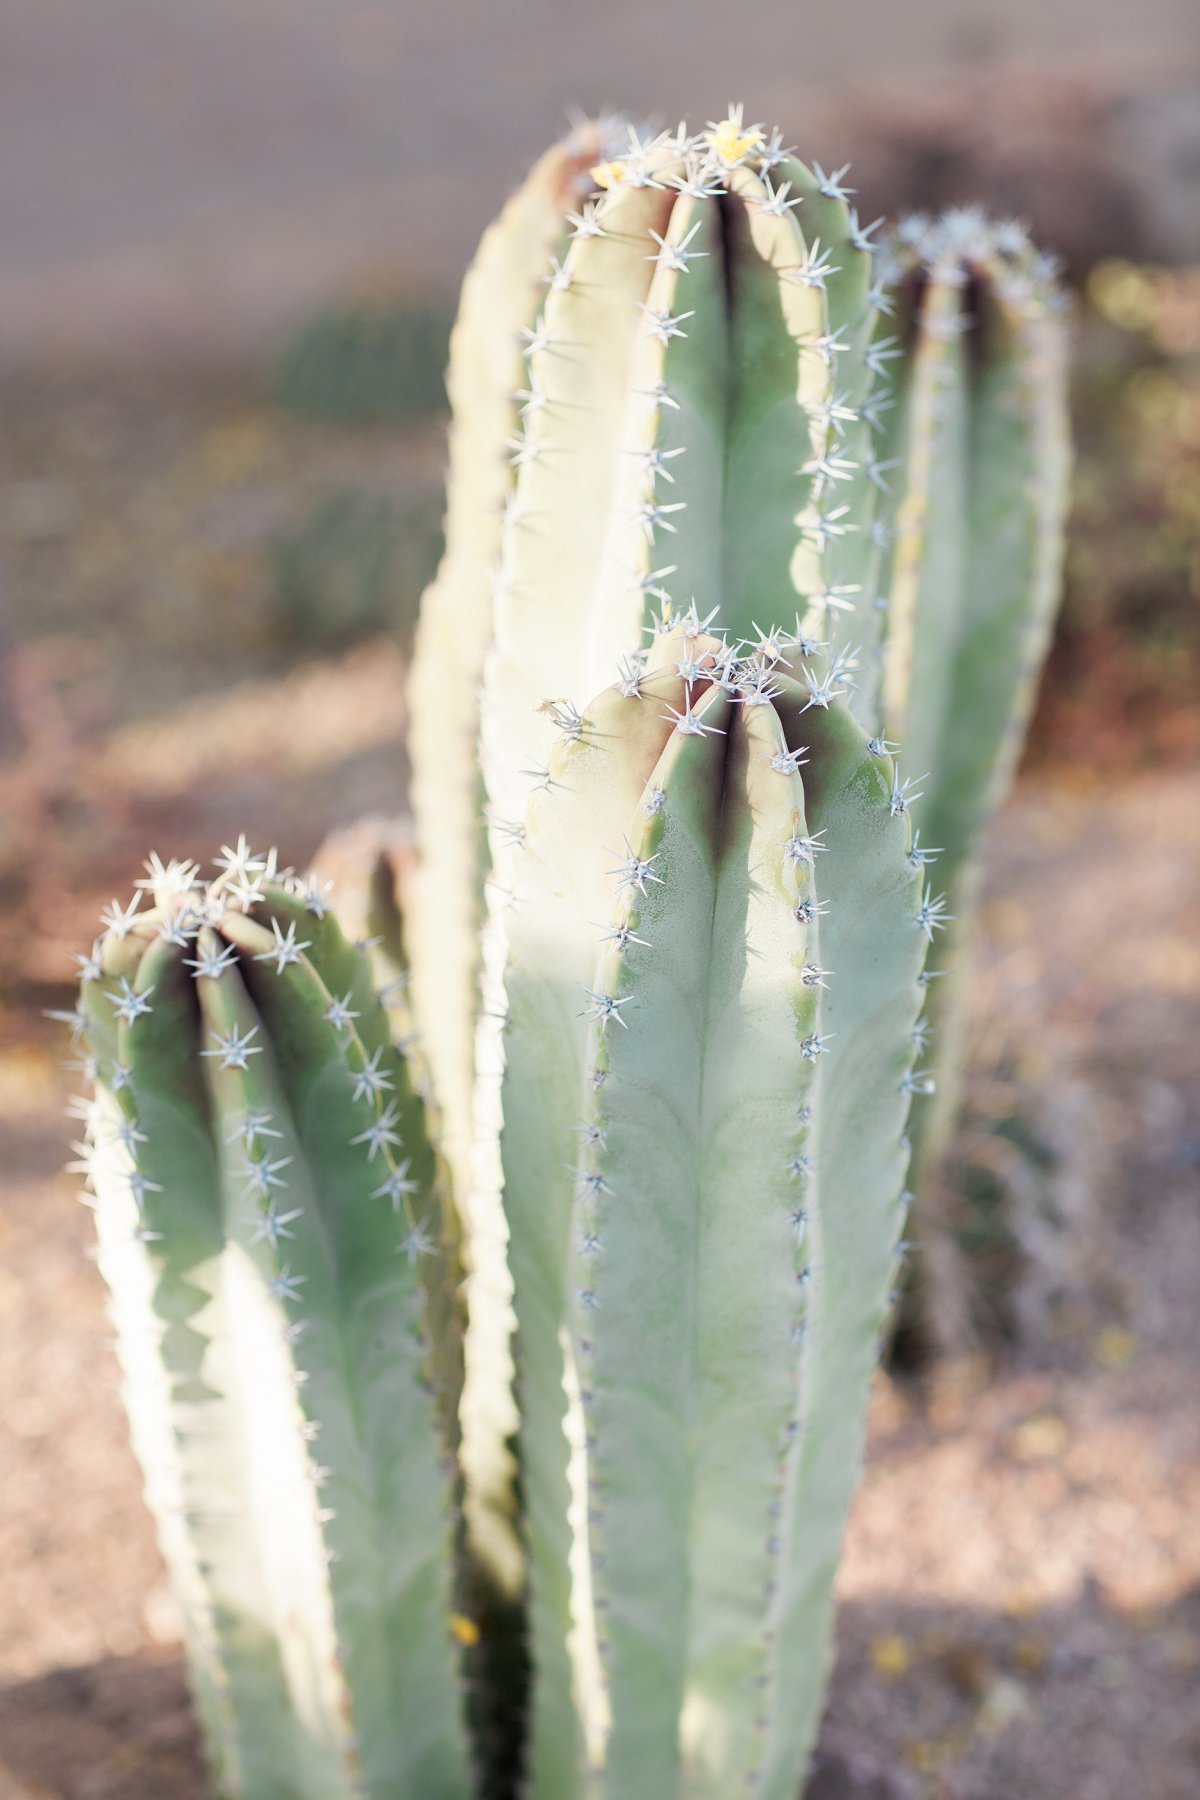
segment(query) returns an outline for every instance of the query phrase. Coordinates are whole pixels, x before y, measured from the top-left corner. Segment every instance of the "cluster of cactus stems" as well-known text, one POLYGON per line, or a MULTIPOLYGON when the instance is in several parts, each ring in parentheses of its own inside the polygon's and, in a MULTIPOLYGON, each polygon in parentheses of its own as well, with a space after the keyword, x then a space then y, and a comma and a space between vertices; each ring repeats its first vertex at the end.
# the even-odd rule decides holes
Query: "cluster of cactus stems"
POLYGON ((82 971, 86 1154, 136 1445, 186 1627, 194 1687, 220 1791, 253 1800, 530 1794, 533 1800, 792 1797, 802 1781, 821 1710, 838 1548, 861 1457, 868 1386, 903 1256, 911 1102, 932 1108, 930 1004, 954 1012, 923 970, 928 947, 969 910, 977 839, 1010 771, 1054 604, 1065 463, 1060 314, 1051 273, 1017 230, 968 213, 904 226, 878 253, 841 170, 809 169, 737 109, 702 133, 645 134, 606 120, 550 151, 486 237, 465 286, 449 376, 454 412, 446 558, 423 607, 409 699, 417 853, 401 926, 379 872, 351 945, 316 881, 300 882, 239 842, 207 885, 193 865, 150 865, 148 907, 112 908, 82 971), (913 816, 947 859, 950 900, 933 894, 913 816), (412 974, 377 990, 408 952, 412 974))

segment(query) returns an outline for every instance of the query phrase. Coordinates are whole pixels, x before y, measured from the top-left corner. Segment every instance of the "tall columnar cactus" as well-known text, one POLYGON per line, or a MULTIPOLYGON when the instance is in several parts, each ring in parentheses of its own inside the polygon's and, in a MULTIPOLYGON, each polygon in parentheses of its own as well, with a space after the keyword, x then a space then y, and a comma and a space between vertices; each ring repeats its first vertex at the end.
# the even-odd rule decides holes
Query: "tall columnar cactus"
POLYGON ((649 662, 568 720, 529 812, 511 910, 502 1156, 518 1329, 517 1352, 535 1678, 530 1763, 533 1796, 795 1795, 820 1713, 833 1569, 861 1454, 866 1397, 901 1237, 904 1140, 925 940, 921 874, 888 758, 872 750, 829 676, 782 649, 745 658, 692 623, 655 641, 649 662))
POLYGON ((385 1800, 469 1794, 469 1766, 453 1648, 450 1544, 455 1502, 449 1460, 461 1357, 455 1245, 436 1163, 403 1058, 394 1050, 365 955, 344 940, 319 887, 281 879, 242 843, 226 854, 221 878, 205 889, 194 866, 150 864, 151 908, 113 906, 83 972, 78 1028, 95 1097, 82 1103, 87 1167, 135 1443, 168 1568, 183 1611, 193 1685, 219 1791, 249 1800, 385 1800))
MULTIPOLYGON (((557 724, 570 723, 573 706, 604 685, 623 656, 632 679, 652 620, 673 595, 681 608, 694 597, 702 614, 717 606, 732 639, 771 645, 781 629, 807 652, 818 653, 830 614, 861 587, 876 547, 868 529, 853 537, 850 527, 871 513, 876 488, 865 476, 855 486, 857 519, 839 495, 846 474, 843 433, 857 440, 870 426, 855 403, 871 374, 866 362, 875 307, 868 228, 860 227, 838 175, 804 169, 779 143, 734 115, 702 133, 641 138, 631 130, 623 152, 593 168, 600 198, 577 207, 566 246, 545 271, 544 304, 524 333, 519 430, 507 448, 513 480, 499 532, 479 730, 491 867, 479 995, 443 995, 444 1004, 473 1004, 479 1030, 469 1210, 476 1306, 464 1402, 464 1451, 476 1532, 490 1537, 504 1511, 504 1421, 493 1390, 504 1368, 504 1331, 488 1334, 483 1320, 503 1315, 499 1289, 505 1232, 497 1143, 510 863, 530 793, 542 777, 557 724), (855 353, 863 360, 847 392, 839 362, 855 353), (497 1471, 500 1482, 481 1499, 479 1477, 497 1471)), ((436 890, 439 822, 418 818, 418 848, 436 890)), ((436 693, 437 670, 427 666, 423 678, 436 693)))
POLYGON ((894 407, 887 421, 887 563, 882 573, 880 692, 872 697, 871 727, 901 744, 923 795, 913 811, 923 840, 936 849, 947 918, 930 963, 941 976, 930 1008, 937 1090, 914 1103, 915 1180, 922 1187, 944 1151, 954 1116, 964 1060, 965 960, 978 894, 981 836, 1009 786, 1022 744, 1060 593, 1069 468, 1066 326, 1053 260, 1035 252, 1021 228, 966 209, 936 220, 910 219, 884 249, 883 273, 901 346, 894 407))

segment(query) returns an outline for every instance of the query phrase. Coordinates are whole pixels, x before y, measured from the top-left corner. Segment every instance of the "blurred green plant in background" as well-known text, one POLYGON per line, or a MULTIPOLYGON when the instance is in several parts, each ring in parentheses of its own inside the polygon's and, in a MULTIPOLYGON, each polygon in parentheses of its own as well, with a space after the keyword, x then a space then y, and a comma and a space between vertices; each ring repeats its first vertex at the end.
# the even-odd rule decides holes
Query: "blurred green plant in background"
POLYGON ((421 418, 445 406, 444 377, 454 309, 434 299, 406 298, 387 292, 343 300, 322 308, 298 328, 281 353, 273 375, 272 393, 279 404, 305 418, 346 424, 388 423, 421 418))
POLYGON ((435 571, 442 541, 437 511, 361 485, 345 485, 320 494, 300 518, 281 532, 272 545, 276 629, 282 641, 314 651, 337 649, 374 634, 394 629, 407 644, 414 620, 416 599, 435 571))
POLYGON ((1066 600, 1043 698, 1044 739, 1051 755, 1084 729, 1090 750, 1140 760, 1188 753, 1200 746, 1195 698, 1200 642, 1200 270, 1167 271, 1109 260, 1096 266, 1087 283, 1074 398, 1079 449, 1074 519, 1069 541, 1066 600))

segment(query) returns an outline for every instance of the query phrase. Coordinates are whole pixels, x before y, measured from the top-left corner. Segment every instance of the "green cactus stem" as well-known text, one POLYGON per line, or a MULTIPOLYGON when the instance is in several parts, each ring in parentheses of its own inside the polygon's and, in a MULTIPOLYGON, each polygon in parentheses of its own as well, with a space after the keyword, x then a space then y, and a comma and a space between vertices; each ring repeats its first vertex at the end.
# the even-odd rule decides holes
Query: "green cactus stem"
MULTIPOLYGON (((412 1001, 439 1115, 439 1135, 460 1207, 471 1187, 473 1075, 487 850, 478 755, 479 693, 492 632, 493 583, 514 480, 509 444, 519 433, 525 371, 523 334, 532 330, 545 297, 547 275, 568 244, 569 215, 583 204, 590 168, 614 146, 617 125, 604 121, 584 125, 546 153, 485 235, 464 282, 446 382, 453 410, 445 552, 437 577, 422 600, 409 693, 412 806, 421 857, 405 889, 406 935, 413 959, 412 1001)), ((473 1285, 473 1376, 464 1403, 464 1464, 469 1473, 468 1505, 474 1548, 501 1591, 513 1596, 521 1589, 521 1560, 512 1519, 512 1462, 505 1443, 516 1427, 505 1369, 509 1318, 502 1236, 483 1228, 470 1236, 473 1285)))
POLYGON ((795 657, 785 633, 774 655, 744 658, 694 625, 656 639, 646 670, 605 690, 562 737, 529 812, 510 913, 502 1156, 514 1283, 535 1687, 531 1757, 532 1795, 793 1795, 803 1774, 823 1694, 832 1573, 861 1456, 867 1388, 895 1272, 921 962, 920 876, 908 856, 908 822, 893 809, 891 764, 872 752, 829 675, 795 657))
POLYGON ((1035 252, 1021 229, 966 210, 904 225, 887 248, 883 274, 896 309, 894 328, 904 347, 889 435, 895 466, 887 507, 891 535, 882 585, 888 596, 877 730, 903 744, 920 838, 936 852, 945 908, 930 917, 930 976, 938 976, 929 1007, 937 1088, 913 1104, 914 1187, 930 1188, 955 1119, 965 1056, 966 978, 986 826, 1008 791, 1027 725, 1059 598, 1070 463, 1067 403, 1067 334, 1064 301, 1051 259, 1035 252))
MULTIPOLYGON (((204 888, 193 865, 150 863, 150 908, 113 906, 84 972, 79 1028, 96 1097, 85 1105, 85 1153, 134 1438, 169 1572, 184 1614, 193 1685, 219 1792, 245 1800, 406 1800, 415 1793, 464 1800, 472 1789, 451 1626, 454 1489, 435 1391, 459 1380, 453 1222, 404 1059, 393 1047, 365 954, 344 940, 319 885, 281 877, 242 842, 224 854, 221 877, 204 888)), ((452 1417, 457 1394, 441 1392, 444 1418, 452 1417)))
MULTIPOLYGON (((545 270, 544 305, 524 333, 525 367, 517 392, 523 421, 509 448, 513 482, 498 538, 478 747, 489 822, 487 912, 479 973, 469 1233, 475 1267, 464 1420, 469 1507, 502 1515, 512 1504, 494 1487, 472 1500, 478 1464, 491 1474, 504 1466, 493 1383, 505 1370, 504 1342, 480 1330, 480 1321, 503 1306, 505 1220, 498 1155, 509 871, 530 794, 543 779, 557 730, 573 730, 572 697, 597 691, 624 657, 627 681, 637 676, 648 628, 675 596, 677 617, 694 595, 701 613, 719 605, 732 638, 758 642, 796 623, 793 641, 815 647, 870 549, 850 542, 857 525, 840 499, 842 432, 864 428, 839 371, 849 347, 866 343, 874 314, 869 245, 837 176, 805 169, 781 145, 734 114, 698 135, 629 136, 624 150, 592 170, 599 196, 575 211, 568 245, 545 270)), ((865 483, 859 510, 873 504, 865 483)))

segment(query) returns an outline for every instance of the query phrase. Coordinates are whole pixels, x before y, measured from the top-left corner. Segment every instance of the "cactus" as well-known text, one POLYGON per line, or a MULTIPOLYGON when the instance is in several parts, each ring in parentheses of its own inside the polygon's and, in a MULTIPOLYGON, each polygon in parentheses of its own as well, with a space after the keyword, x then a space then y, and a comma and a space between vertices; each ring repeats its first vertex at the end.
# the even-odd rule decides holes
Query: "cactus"
POLYGON ((907 821, 894 809, 892 773, 821 674, 777 651, 743 660, 693 624, 657 639, 645 672, 606 690, 563 735, 530 808, 511 915, 502 1155, 515 1291, 535 1679, 530 1792, 535 1796, 795 1794, 820 1712, 833 1567, 861 1453, 866 1395, 895 1268, 920 964, 920 873, 907 854, 907 821))
MULTIPOLYGON (((507 446, 518 433, 524 369, 522 333, 531 331, 544 297, 546 278, 567 239, 569 216, 591 188, 588 170, 615 145, 613 121, 586 123, 546 153, 485 235, 464 283, 446 383, 453 409, 445 551, 436 579, 422 599, 409 690, 412 808, 422 857, 406 888, 407 938, 413 961, 412 1002, 442 1123, 441 1142, 461 1205, 472 1184, 474 1054, 487 852, 478 757, 479 691, 492 629, 493 582, 514 473, 507 446)), ((500 1593, 515 1597, 521 1585, 521 1558, 512 1520, 513 1463, 505 1444, 517 1427, 506 1372, 509 1319, 502 1237, 477 1230, 469 1238, 473 1272, 472 1368, 463 1410, 467 1503, 476 1555, 500 1593)))
POLYGON ((85 1151, 134 1439, 166 1562, 183 1610, 193 1685, 220 1793, 315 1800, 468 1795, 469 1767, 451 1636, 450 1544, 455 1502, 445 1440, 460 1385, 455 1249, 419 1102, 391 1040, 365 955, 344 940, 319 887, 283 879, 239 842, 211 887, 199 886, 195 865, 150 863, 151 909, 114 904, 84 969, 78 1025, 96 1095, 84 1105, 85 1151))
MULTIPOLYGON (((731 116, 698 136, 641 137, 630 128, 623 154, 596 165, 601 198, 576 208, 568 243, 545 269, 544 304, 523 332, 524 366, 517 395, 522 421, 509 446, 511 490, 493 534, 476 544, 470 603, 451 604, 441 581, 427 601, 432 646, 435 614, 459 633, 489 634, 469 650, 484 677, 477 752, 450 745, 443 726, 413 742, 417 837, 426 905, 463 941, 464 855, 478 868, 467 787, 482 766, 488 819, 488 923, 468 971, 442 934, 446 980, 421 968, 432 937, 413 932, 415 1012, 424 1034, 455 1038, 457 1068, 473 1021, 478 1023, 469 1184, 452 1152, 468 1219, 473 1317, 463 1414, 469 1516, 482 1552, 511 1574, 513 1545, 502 1527, 514 1508, 505 1444, 516 1418, 500 1404, 505 1371, 506 1235, 496 1143, 503 1044, 491 1042, 504 1011, 505 905, 512 842, 554 735, 555 702, 597 691, 622 655, 635 667, 646 629, 670 592, 720 607, 731 637, 754 640, 797 619, 803 644, 813 646, 864 557, 844 522, 837 443, 852 410, 836 365, 847 344, 866 346, 873 318, 869 244, 836 177, 801 167, 778 142, 731 116), (461 769, 452 817, 436 798, 448 780, 444 767, 461 769), (489 595, 481 582, 493 556, 499 566, 489 595)), ((413 711, 442 712, 443 665, 429 652, 414 675, 413 711)), ((497 410, 483 451, 500 449, 497 410)))
POLYGON ((1034 252, 1021 228, 965 209, 934 221, 908 220, 885 249, 884 280, 897 312, 891 326, 904 346, 883 460, 895 469, 887 502, 881 683, 871 728, 900 743, 923 794, 913 813, 923 841, 936 848, 945 904, 930 959, 930 977, 938 976, 929 1011, 935 1090, 917 1095, 913 1108, 914 1187, 930 1194, 956 1117, 964 1062, 969 946, 978 899, 981 836, 1012 781, 1059 597, 1069 469, 1064 306, 1052 259, 1034 252))
POLYGON ((485 235, 464 281, 446 382, 453 410, 444 558, 421 604, 409 691, 412 803, 423 860, 407 885, 408 930, 415 960, 414 999, 445 1115, 443 1142, 460 1188, 467 1186, 471 1137, 469 1118, 485 848, 479 827, 478 695, 491 634, 492 587, 513 472, 505 447, 518 430, 523 367, 521 332, 533 326, 544 295, 545 279, 566 238, 570 211, 581 204, 591 184, 587 171, 606 151, 614 126, 600 122, 582 126, 546 153, 485 235))
MULTIPOLYGON (((84 973, 86 1151, 137 1447, 187 1627, 194 1688, 223 1792, 258 1795, 629 1800, 795 1794, 820 1715, 839 1542, 861 1459, 868 1386, 902 1253, 910 1100, 928 1096, 925 948, 970 901, 976 839, 1010 769, 1054 601, 1065 450, 1059 332, 1044 270, 1008 228, 910 226, 878 266, 841 171, 809 170, 737 109, 696 136, 590 125, 548 155, 487 237, 465 286, 450 375, 455 412, 446 557, 423 609, 410 696, 417 851, 401 930, 392 865, 362 858, 358 921, 377 943, 350 948, 317 886, 282 877, 238 842, 207 889, 192 866, 151 864, 152 909, 114 907, 84 973), (951 901, 931 896, 911 813, 947 852, 951 901), (966 351, 964 306, 979 309, 978 354, 966 351)), ((950 981, 931 995, 954 1026, 950 981)))

